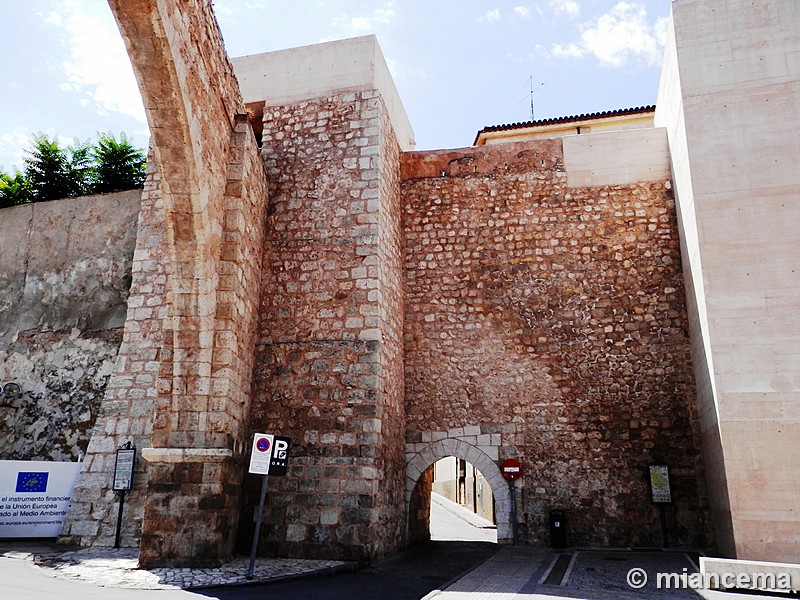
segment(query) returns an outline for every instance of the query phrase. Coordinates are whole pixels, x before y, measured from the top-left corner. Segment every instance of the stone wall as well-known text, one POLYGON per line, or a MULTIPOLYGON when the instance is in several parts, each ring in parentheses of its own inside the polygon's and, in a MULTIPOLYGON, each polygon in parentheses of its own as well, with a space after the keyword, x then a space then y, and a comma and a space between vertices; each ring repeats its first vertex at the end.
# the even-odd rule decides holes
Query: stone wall
MULTIPOLYGON (((659 513, 650 503, 646 472, 649 462, 669 464, 675 501, 669 519, 671 543, 703 546, 708 542, 699 444, 694 428, 694 399, 678 235, 669 179, 590 187, 569 187, 561 139, 450 151, 403 154, 401 191, 405 210, 406 259, 405 374, 408 451, 420 467, 408 470, 412 480, 435 458, 431 442, 485 458, 518 458, 527 472, 518 484, 520 538, 527 543, 548 543, 547 522, 549 509, 566 509, 570 543, 582 545, 660 545, 659 513)), ((504 539, 502 514, 508 509, 498 504, 498 537, 504 539)))
MULTIPOLYGON (((158 365, 155 373, 140 374, 133 363, 121 365, 117 372, 124 401, 147 399, 152 409, 149 434, 140 456, 149 463, 141 497, 134 499, 142 503, 139 562, 142 566, 219 564, 229 558, 233 549, 241 486, 252 381, 267 189, 264 171, 233 70, 225 52, 211 4, 202 0, 171 3, 149 0, 126 2, 110 0, 109 4, 123 36, 141 92, 151 134, 153 161, 158 170, 158 206, 152 215, 163 228, 163 237, 156 246, 148 247, 165 274, 164 294, 145 320, 153 323, 153 337, 129 338, 133 355, 156 353, 149 361, 158 365)), ((111 508, 107 494, 93 506, 87 490, 107 480, 111 470, 107 458, 119 436, 136 436, 134 421, 119 420, 112 429, 95 432, 96 473, 84 472, 79 485, 87 492, 68 516, 69 536, 98 535, 91 527, 111 508)), ((144 278, 136 292, 145 296, 155 291, 144 278)), ((126 334, 139 334, 137 317, 126 323, 126 334)), ((131 502, 138 515, 141 504, 131 502)))
POLYGON ((167 264, 160 258, 166 237, 158 174, 152 159, 148 164, 148 176, 141 194, 141 206, 136 227, 129 227, 137 236, 131 271, 131 290, 122 342, 102 404, 99 418, 93 430, 82 472, 76 486, 69 512, 62 530, 61 541, 74 544, 110 546, 114 543, 117 515, 116 496, 112 489, 116 448, 130 441, 138 451, 132 491, 127 494, 121 539, 122 547, 136 547, 140 543, 144 503, 148 487, 147 463, 141 459, 141 450, 150 446, 161 350, 163 339, 162 325, 166 314, 167 264))
POLYGON ((16 381, 24 393, 17 399, 4 399, 0 405, 0 459, 76 461, 86 452, 91 430, 99 414, 101 401, 113 368, 121 338, 131 277, 131 265, 141 190, 32 204, 0 210, 0 228, 3 232, 3 250, 0 254, 0 383, 16 381))
MULTIPOLYGON (((403 474, 404 419, 402 365, 402 238, 399 206, 399 153, 381 97, 372 89, 283 106, 268 107, 265 112, 262 150, 271 184, 257 372, 252 429, 291 436, 294 445, 288 478, 271 478, 270 510, 264 531, 267 551, 306 556, 323 556, 362 559, 386 553, 402 545, 405 529, 403 474)), ((249 529, 258 489, 256 478, 249 478, 249 500, 241 519, 243 532, 249 529)))

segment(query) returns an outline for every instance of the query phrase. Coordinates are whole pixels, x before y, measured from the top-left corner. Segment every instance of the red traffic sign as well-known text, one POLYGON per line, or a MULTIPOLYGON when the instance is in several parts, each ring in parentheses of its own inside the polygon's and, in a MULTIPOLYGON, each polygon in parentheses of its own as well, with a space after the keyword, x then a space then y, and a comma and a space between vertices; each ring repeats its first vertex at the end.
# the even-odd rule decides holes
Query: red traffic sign
POLYGON ((504 478, 510 481, 513 481, 521 477, 522 473, 522 468, 520 462, 514 459, 507 459, 502 463, 501 472, 504 478))

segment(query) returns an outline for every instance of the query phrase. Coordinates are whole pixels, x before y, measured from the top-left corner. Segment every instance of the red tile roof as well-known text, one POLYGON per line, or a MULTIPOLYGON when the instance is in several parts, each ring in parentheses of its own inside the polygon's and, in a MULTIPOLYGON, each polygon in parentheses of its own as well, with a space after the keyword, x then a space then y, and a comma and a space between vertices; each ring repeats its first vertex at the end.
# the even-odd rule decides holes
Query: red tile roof
POLYGON ((563 123, 619 116, 623 116, 651 112, 655 110, 655 104, 645 106, 599 112, 570 116, 566 116, 540 120, 490 126, 485 127, 477 133, 473 145, 476 145, 481 134, 498 131, 503 131, 563 123))

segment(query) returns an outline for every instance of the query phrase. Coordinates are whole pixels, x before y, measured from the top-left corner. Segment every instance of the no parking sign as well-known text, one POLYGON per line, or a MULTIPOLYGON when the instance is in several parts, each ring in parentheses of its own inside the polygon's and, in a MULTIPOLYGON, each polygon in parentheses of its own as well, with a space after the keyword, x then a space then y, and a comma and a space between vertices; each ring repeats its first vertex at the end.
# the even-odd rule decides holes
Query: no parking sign
POLYGON ((268 434, 258 433, 254 436, 249 469, 249 473, 265 475, 285 476, 287 472, 289 453, 291 442, 290 438, 268 434))
POLYGON ((254 437, 249 468, 249 473, 267 475, 269 471, 274 443, 274 436, 271 434, 265 434, 257 433, 254 437))

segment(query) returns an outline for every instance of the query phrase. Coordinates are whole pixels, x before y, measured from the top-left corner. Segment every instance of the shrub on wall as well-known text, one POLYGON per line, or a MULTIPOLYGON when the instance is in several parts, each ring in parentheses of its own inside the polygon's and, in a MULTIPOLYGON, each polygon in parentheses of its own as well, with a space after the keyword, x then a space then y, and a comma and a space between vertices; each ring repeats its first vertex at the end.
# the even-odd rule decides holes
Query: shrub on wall
POLYGON ((14 176, 0 172, 0 208, 4 208, 26 203, 30 201, 30 191, 29 182, 21 172, 16 172, 14 176))
POLYGON ((34 138, 32 146, 25 159, 25 175, 29 182, 32 201, 42 201, 83 195, 87 190, 90 176, 89 151, 88 145, 78 145, 64 149, 60 147, 57 138, 51 140, 45 135, 40 135, 34 138))
POLYGON ((101 134, 96 145, 92 149, 92 154, 95 164, 93 191, 97 193, 104 193, 142 187, 145 179, 146 159, 144 152, 140 149, 134 147, 123 132, 118 142, 112 134, 101 134))
POLYGON ((43 134, 35 136, 24 160, 25 168, 24 173, 17 172, 14 176, 0 172, 0 208, 26 203, 78 196, 94 193, 106 193, 142 187, 145 178, 146 158, 144 150, 134 147, 123 132, 118 141, 111 133, 98 134, 98 143, 92 144, 88 141, 63 148, 59 144, 57 138, 51 139, 43 134))

